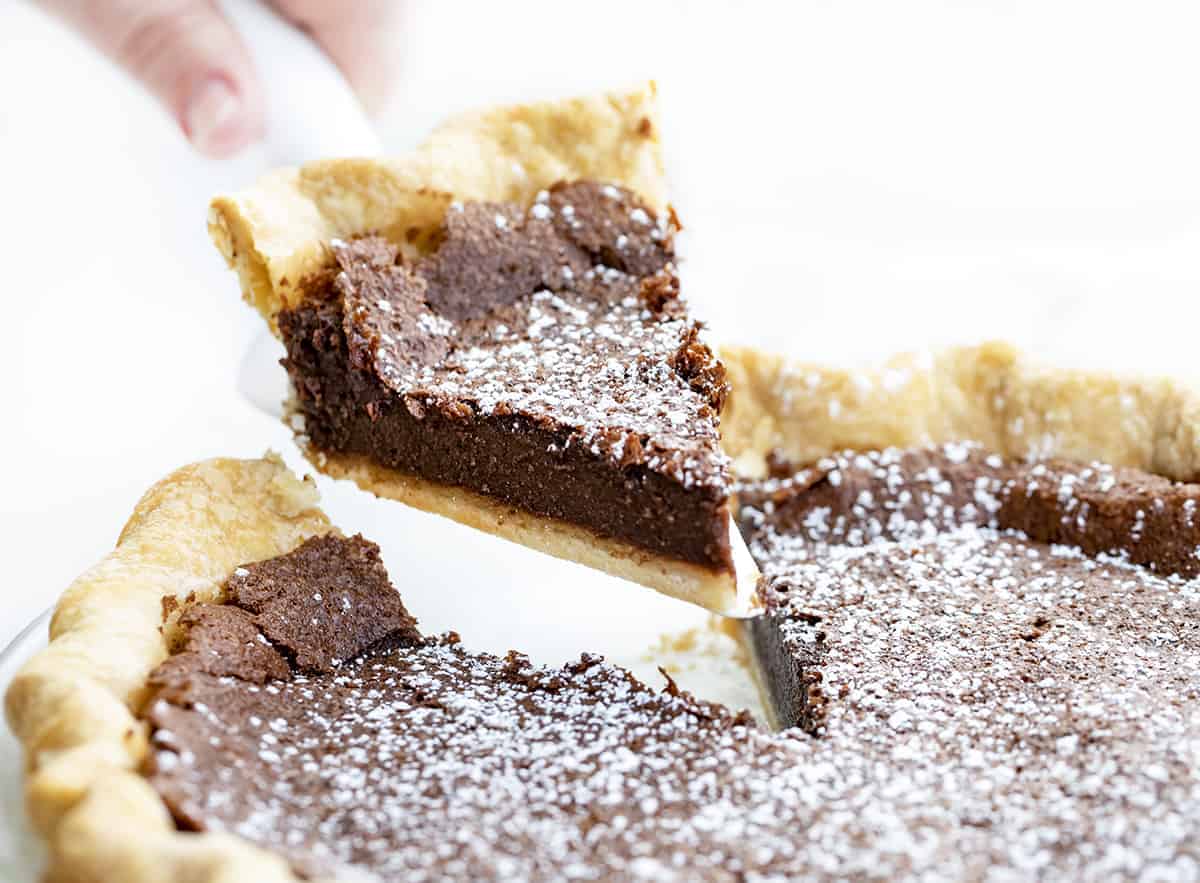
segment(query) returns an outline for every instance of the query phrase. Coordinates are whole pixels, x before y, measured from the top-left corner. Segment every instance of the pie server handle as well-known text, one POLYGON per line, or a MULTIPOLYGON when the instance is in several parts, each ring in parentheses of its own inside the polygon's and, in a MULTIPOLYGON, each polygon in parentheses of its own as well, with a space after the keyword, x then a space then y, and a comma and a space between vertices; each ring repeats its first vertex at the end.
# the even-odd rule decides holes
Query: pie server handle
POLYGON ((263 86, 266 98, 267 114, 265 143, 268 162, 273 165, 293 165, 311 160, 343 156, 375 156, 383 152, 381 143, 372 123, 340 71, 307 35, 259 0, 220 0, 221 7, 248 48, 263 86))
MULTIPOLYGON (((221 8, 246 45, 263 86, 267 111, 264 158, 270 168, 341 156, 371 156, 383 154, 382 144, 371 122, 342 74, 311 38, 259 0, 220 0, 221 8)), ((263 328, 244 354, 237 383, 243 397, 270 417, 281 417, 288 386, 277 364, 282 353, 279 343, 263 328)))

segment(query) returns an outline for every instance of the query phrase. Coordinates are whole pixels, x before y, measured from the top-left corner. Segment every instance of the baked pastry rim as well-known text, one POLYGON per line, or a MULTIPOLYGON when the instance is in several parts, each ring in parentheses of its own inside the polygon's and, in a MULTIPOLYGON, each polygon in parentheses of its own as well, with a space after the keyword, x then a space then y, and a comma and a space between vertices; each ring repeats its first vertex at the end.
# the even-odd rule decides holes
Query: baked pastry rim
POLYGON ((185 878, 199 883, 252 879, 272 883, 298 880, 284 859, 230 834, 178 832, 162 800, 138 770, 148 751, 148 730, 135 711, 146 697, 148 675, 173 647, 179 611, 194 603, 220 600, 221 584, 239 564, 285 554, 310 537, 335 530, 318 506, 314 483, 296 478, 275 454, 260 460, 215 459, 185 466, 154 485, 137 504, 112 552, 74 581, 54 608, 50 645, 33 656, 16 675, 5 696, 7 719, 26 755, 25 801, 28 816, 48 847, 47 881, 82 881, 118 879, 132 883, 167 883, 185 878))
POLYGON ((839 451, 913 447, 965 440, 976 441, 1001 456, 1018 459, 1055 457, 1082 462, 1095 460, 1156 474, 1178 481, 1200 481, 1200 388, 1180 380, 1065 369, 1036 360, 1005 343, 995 341, 928 352, 899 354, 879 364, 859 369, 835 368, 746 347, 722 346, 719 353, 734 391, 722 416, 722 443, 740 477, 764 477, 772 454, 799 468, 839 451))

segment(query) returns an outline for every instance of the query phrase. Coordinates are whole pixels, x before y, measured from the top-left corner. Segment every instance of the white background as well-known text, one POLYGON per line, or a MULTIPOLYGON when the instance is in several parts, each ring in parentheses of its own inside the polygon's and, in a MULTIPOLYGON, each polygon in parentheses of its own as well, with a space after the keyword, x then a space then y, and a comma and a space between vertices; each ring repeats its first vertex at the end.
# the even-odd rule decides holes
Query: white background
MULTIPOLYGON (((689 234, 685 285, 721 339, 760 342, 810 358, 866 359, 897 349, 988 337, 1007 337, 1057 360, 1151 372, 1190 372, 1194 361, 1200 245, 1200 57, 1195 4, 1063 2, 642 3, 443 3, 415 4, 404 38, 405 74, 382 129, 389 149, 400 150, 448 112, 488 102, 565 94, 655 76, 662 87, 667 148, 677 202, 689 234)), ((246 184, 264 160, 212 163, 197 160, 148 98, 26 3, 0 3, 0 242, 3 248, 0 434, 1 643, 54 598, 76 574, 107 551, 141 491, 183 462, 219 454, 257 455, 269 446, 289 451, 287 433, 238 397, 238 362, 257 326, 203 231, 206 201, 214 191, 246 184)), ((403 567, 406 593, 457 599, 424 619, 436 628, 454 625, 483 644, 522 643, 541 621, 540 603, 584 610, 588 586, 622 595, 629 590, 589 574, 337 489, 328 506, 341 523, 387 540, 392 571, 403 567), (521 629, 498 635, 488 596, 521 605, 521 629)))

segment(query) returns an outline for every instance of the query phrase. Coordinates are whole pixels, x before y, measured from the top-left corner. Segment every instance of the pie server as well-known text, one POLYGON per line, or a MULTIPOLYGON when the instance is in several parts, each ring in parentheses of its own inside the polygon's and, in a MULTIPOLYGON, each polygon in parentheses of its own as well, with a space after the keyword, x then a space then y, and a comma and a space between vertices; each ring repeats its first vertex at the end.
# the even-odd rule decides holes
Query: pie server
MULTIPOLYGON (((309 37, 257 0, 221 0, 221 6, 246 44, 263 84, 267 108, 265 154, 269 166, 290 165, 332 156, 376 156, 385 152, 377 133, 340 71, 309 37)), ((238 382, 239 392, 261 411, 282 418, 281 404, 287 397, 286 382, 278 367, 282 346, 264 330, 250 346, 242 361, 238 382)), ((736 597, 730 608, 719 613, 729 618, 748 619, 762 614, 757 587, 761 575, 734 523, 730 522, 730 542, 736 578, 736 597)))

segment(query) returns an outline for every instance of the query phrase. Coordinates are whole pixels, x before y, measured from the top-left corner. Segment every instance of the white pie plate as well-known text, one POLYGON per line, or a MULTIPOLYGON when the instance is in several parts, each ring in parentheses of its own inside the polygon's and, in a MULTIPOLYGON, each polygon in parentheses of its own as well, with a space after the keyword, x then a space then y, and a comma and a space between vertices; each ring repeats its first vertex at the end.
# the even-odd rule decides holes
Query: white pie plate
MULTIPOLYGON (((704 698, 751 710, 764 720, 750 676, 737 660, 736 642, 710 628, 708 614, 698 608, 586 568, 549 557, 390 501, 379 501, 346 484, 319 477, 323 508, 346 533, 359 532, 379 543, 393 581, 428 635, 454 628, 470 649, 502 653, 514 648, 527 653, 535 663, 558 664, 591 651, 631 669, 654 688, 665 683, 656 668, 662 664, 681 686, 704 698), (666 640, 688 633, 698 640, 688 642, 666 640)), ((21 805, 22 758, 13 737, 5 725, 0 728, 0 881, 34 883, 42 864, 42 847, 28 829, 21 805)), ((46 644, 49 612, 31 623, 0 656, 0 694, 4 693, 19 666, 46 644)), ((306 471, 297 456, 284 452, 294 470, 306 471)))
MULTIPOLYGON (((43 847, 29 829, 22 806, 22 760, 19 746, 6 725, 0 728, 0 880, 16 883, 34 883, 43 864, 43 847)), ((50 614, 49 610, 28 625, 0 655, 0 694, 5 693, 18 668, 32 655, 45 646, 50 614)))

